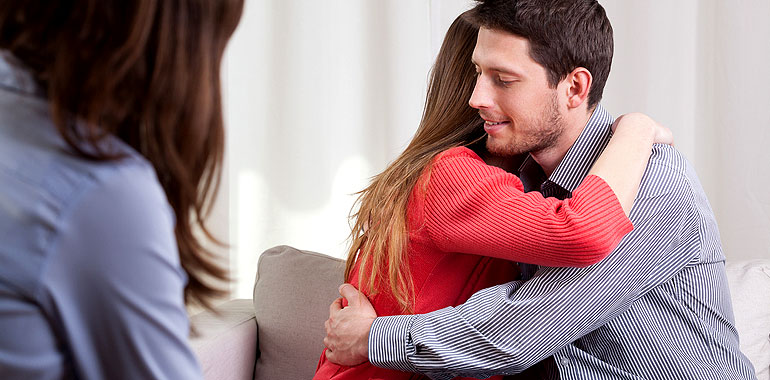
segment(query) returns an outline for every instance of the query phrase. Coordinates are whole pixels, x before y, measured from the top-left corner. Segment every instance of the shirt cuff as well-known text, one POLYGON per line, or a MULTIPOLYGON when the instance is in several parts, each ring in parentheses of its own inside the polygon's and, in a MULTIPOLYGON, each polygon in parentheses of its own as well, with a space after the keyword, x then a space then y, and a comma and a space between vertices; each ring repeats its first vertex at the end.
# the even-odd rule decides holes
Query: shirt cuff
POLYGON ((376 318, 372 325, 369 336, 368 347, 369 359, 370 363, 378 367, 408 372, 417 372, 416 368, 409 361, 408 357, 410 353, 414 354, 415 350, 410 338, 410 331, 416 315, 397 315, 376 318))

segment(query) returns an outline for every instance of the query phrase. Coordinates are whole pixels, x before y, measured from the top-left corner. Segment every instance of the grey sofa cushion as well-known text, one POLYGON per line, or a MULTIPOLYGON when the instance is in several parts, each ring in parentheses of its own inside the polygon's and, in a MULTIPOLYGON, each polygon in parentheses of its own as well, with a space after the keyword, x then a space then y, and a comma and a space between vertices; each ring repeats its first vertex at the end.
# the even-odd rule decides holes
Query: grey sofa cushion
POLYGON ((343 281, 344 261, 314 252, 298 250, 288 246, 277 246, 264 252, 259 260, 253 298, 258 330, 259 355, 255 367, 255 379, 309 379, 313 376, 318 360, 323 349, 324 323, 328 316, 329 305, 338 296, 338 287, 343 281))

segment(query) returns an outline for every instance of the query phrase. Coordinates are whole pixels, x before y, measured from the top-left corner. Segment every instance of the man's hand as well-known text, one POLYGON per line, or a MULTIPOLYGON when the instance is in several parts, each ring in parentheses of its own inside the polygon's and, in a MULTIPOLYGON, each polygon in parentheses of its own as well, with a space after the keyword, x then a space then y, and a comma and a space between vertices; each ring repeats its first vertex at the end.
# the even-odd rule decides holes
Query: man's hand
POLYGON ((368 337, 373 322, 377 315, 369 300, 351 284, 343 284, 339 289, 340 295, 348 301, 348 306, 342 308, 342 298, 338 298, 330 306, 330 318, 325 322, 326 334, 323 344, 327 347, 326 356, 329 361, 339 365, 352 366, 366 362, 368 358, 368 337))

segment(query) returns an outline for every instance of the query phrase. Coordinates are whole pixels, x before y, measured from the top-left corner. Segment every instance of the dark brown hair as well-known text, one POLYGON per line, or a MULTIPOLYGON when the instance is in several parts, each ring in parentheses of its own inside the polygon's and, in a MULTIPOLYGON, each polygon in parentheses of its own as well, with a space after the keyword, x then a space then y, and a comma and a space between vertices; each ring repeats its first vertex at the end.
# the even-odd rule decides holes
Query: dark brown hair
POLYGON ((411 311, 413 293, 407 257, 408 232, 407 225, 407 208, 410 195, 424 171, 429 170, 430 163, 437 154, 452 147, 470 145, 482 139, 485 135, 483 123, 476 110, 467 105, 475 85, 475 69, 471 61, 478 30, 466 12, 458 17, 449 28, 430 75, 427 95, 422 119, 416 134, 403 153, 381 173, 374 177, 370 185, 359 193, 357 201, 358 210, 352 217, 351 245, 348 256, 345 277, 349 282, 353 268, 358 260, 359 288, 363 291, 373 292, 377 281, 385 281, 389 284, 392 295, 404 311, 411 311))
POLYGON ((604 9, 596 0, 477 0, 478 4, 473 11, 473 16, 476 22, 483 27, 508 32, 527 39, 530 44, 530 57, 547 70, 550 86, 555 86, 577 67, 585 67, 591 74, 593 79, 588 98, 588 109, 594 108, 602 98, 603 90, 609 75, 613 53, 613 31, 604 9))
POLYGON ((239 21, 244 0, 21 0, 0 3, 0 48, 8 50, 31 69, 49 99, 53 119, 62 136, 77 153, 91 160, 112 160, 121 158, 99 147, 104 135, 115 135, 142 154, 154 167, 176 217, 175 231, 181 263, 189 278, 184 299, 209 306, 209 297, 225 294, 220 284, 214 285, 214 281, 227 279, 227 272, 193 232, 195 225, 210 239, 214 240, 203 223, 219 183, 224 144, 220 81, 220 63, 226 44, 239 21))

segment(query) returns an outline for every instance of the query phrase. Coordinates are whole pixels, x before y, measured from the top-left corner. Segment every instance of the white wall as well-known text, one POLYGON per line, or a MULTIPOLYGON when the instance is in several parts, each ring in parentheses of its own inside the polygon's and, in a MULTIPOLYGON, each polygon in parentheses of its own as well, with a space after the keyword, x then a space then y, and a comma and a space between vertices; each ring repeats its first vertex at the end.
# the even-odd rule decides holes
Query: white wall
MULTIPOLYGON (((449 24, 458 14, 472 5, 471 0, 247 0, 245 14, 226 55, 225 79, 228 132, 228 171, 220 202, 211 223, 219 233, 229 234, 231 263, 238 282, 234 285, 235 297, 249 297, 259 253, 273 245, 286 244, 342 257, 346 254, 347 216, 356 192, 400 152, 416 128, 421 114, 428 71, 449 24)), ((616 52, 612 72, 605 91, 605 106, 616 115, 632 111, 644 111, 673 129, 678 147, 696 166, 717 215, 727 255, 732 259, 770 256, 770 203, 762 190, 770 185, 768 143, 770 80, 765 65, 770 59, 770 27, 764 21, 770 10, 767 0, 724 2, 713 0, 652 0, 641 2, 602 0, 615 30, 616 52)))
POLYGON ((229 222, 233 273, 237 276, 236 296, 248 297, 259 253, 273 245, 286 244, 342 257, 346 252, 346 239, 349 229, 347 216, 354 201, 353 194, 366 186, 368 179, 382 169, 408 142, 420 118, 426 85, 426 75, 432 62, 431 5, 429 1, 359 1, 249 0, 241 24, 229 48, 226 68, 230 187, 229 222))
POLYGON ((766 190, 770 184, 770 150, 770 112, 770 76, 767 63, 770 59, 770 25, 765 21, 770 13, 770 0, 733 1, 703 0, 650 0, 643 2, 616 0, 602 0, 614 28, 616 52, 611 75, 605 93, 605 104, 616 114, 637 110, 650 114, 673 130, 678 148, 693 162, 716 214, 726 255, 730 259, 770 258, 770 201, 766 190))

